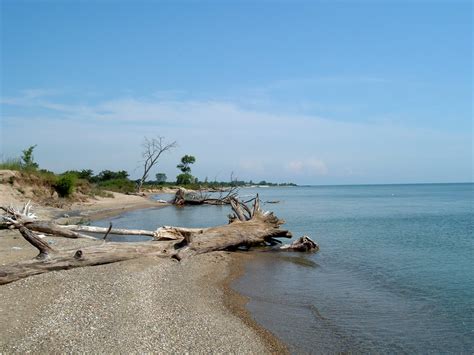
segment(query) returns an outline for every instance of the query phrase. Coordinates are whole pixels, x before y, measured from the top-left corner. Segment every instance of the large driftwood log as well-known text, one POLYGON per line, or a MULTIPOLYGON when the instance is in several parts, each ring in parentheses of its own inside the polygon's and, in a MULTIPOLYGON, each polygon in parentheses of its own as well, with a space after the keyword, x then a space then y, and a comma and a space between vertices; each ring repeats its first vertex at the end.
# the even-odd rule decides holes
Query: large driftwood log
POLYGON ((175 242, 151 242, 124 243, 104 242, 100 244, 77 249, 63 250, 56 250, 40 239, 25 227, 20 227, 20 231, 23 236, 27 240, 41 252, 35 259, 23 261, 13 264, 0 266, 0 285, 8 283, 31 276, 57 270, 65 270, 80 267, 98 265, 128 260, 144 256, 148 256, 169 257, 176 253, 173 248, 175 242))
POLYGON ((179 188, 171 202, 175 205, 179 206, 190 205, 199 205, 203 204, 216 205, 225 205, 230 204, 230 201, 237 198, 237 189, 238 188, 234 187, 227 190, 218 191, 220 194, 214 197, 208 193, 201 190, 197 191, 191 191, 179 188))
POLYGON ((93 237, 86 234, 80 233, 69 229, 50 221, 35 221, 33 222, 29 222, 22 224, 27 228, 33 231, 47 234, 56 235, 68 238, 76 238, 97 239, 93 237))
MULTIPOLYGON (((67 225, 63 226, 58 226, 61 228, 66 230, 79 231, 91 233, 105 234, 108 230, 108 227, 102 227, 83 225, 67 225)), ((110 231, 111 234, 120 235, 128 235, 149 236, 154 236, 155 231, 146 230, 130 229, 126 229, 112 228, 110 231)))
POLYGON ((30 201, 28 201, 22 209, 17 209, 11 206, 7 207, 1 206, 0 209, 6 212, 2 217, 4 226, 12 228, 16 226, 21 225, 33 231, 60 236, 68 238, 78 238, 95 239, 94 237, 71 230, 67 229, 62 226, 50 221, 45 221, 37 220, 36 214, 32 213, 30 201))
MULTIPOLYGON (((7 216, 3 216, 13 227, 18 229, 23 237, 39 251, 38 256, 34 259, 4 266, 0 266, 0 284, 8 283, 27 277, 51 271, 111 263, 146 256, 170 257, 179 260, 198 254, 221 250, 234 250, 240 248, 247 249, 253 246, 273 245, 277 242, 277 238, 291 238, 291 232, 279 228, 284 222, 269 212, 261 212, 258 195, 251 208, 234 198, 230 201, 234 214, 229 216, 229 224, 210 228, 185 228, 164 226, 153 232, 154 240, 145 242, 123 243, 115 243, 104 241, 99 244, 78 249, 62 250, 56 250, 37 236, 29 227, 38 227, 38 223, 32 221, 22 222, 21 215, 14 218, 7 216)), ((62 227, 55 225, 52 233, 64 236, 64 231, 73 232, 74 227, 62 227), (57 233, 59 229, 61 234, 57 233)), ((106 229, 96 229, 102 233, 106 229)), ((106 232, 112 232, 111 226, 106 232)), ((304 248, 305 251, 312 248, 304 248)))

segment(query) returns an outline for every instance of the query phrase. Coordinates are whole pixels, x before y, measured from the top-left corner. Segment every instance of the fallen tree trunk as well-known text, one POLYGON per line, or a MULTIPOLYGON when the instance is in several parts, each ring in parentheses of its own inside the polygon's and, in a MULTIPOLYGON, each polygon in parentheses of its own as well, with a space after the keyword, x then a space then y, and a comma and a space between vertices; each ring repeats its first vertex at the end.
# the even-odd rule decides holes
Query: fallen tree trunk
POLYGON ((195 228, 188 228, 168 226, 164 226, 160 227, 154 231, 149 230, 127 229, 121 229, 108 227, 102 227, 78 225, 65 225, 67 226, 56 225, 61 229, 76 231, 82 231, 97 234, 103 234, 107 233, 115 235, 140 236, 148 236, 153 237, 157 241, 172 240, 183 239, 182 235, 187 233, 200 231, 203 229, 195 228))
POLYGON ((63 250, 56 250, 40 239, 25 227, 20 227, 20 231, 23 236, 27 240, 40 251, 39 255, 34 259, 20 262, 8 265, 0 266, 0 284, 6 284, 27 277, 57 270, 65 270, 80 267, 98 265, 128 260, 144 256, 151 256, 168 257, 174 254, 173 246, 176 242, 159 242, 151 243, 147 242, 137 243, 122 243, 104 242, 100 244, 77 249, 63 250), (169 250, 171 255, 167 254, 169 250))
POLYGON ((68 238, 76 238, 97 239, 91 236, 68 229, 63 226, 57 224, 53 222, 47 221, 36 221, 24 223, 24 226, 33 231, 43 233, 54 235, 57 235, 68 238))
MULTIPOLYGON (((79 232, 79 231, 91 233, 104 234, 108 231, 109 227, 101 227, 81 225, 67 225, 63 226, 58 226, 64 230, 69 230, 79 232)), ((109 232, 110 234, 121 235, 132 235, 145 236, 149 236, 153 237, 155 235, 155 231, 145 230, 130 229, 126 229, 112 228, 109 232)))
MULTIPOLYGON (((99 244, 78 249, 62 250, 56 250, 37 236, 29 227, 34 226, 37 230, 42 223, 28 222, 23 224, 20 218, 4 217, 13 227, 17 228, 27 241, 40 251, 36 259, 19 262, 15 264, 0 266, 0 285, 31 276, 51 271, 111 263, 146 256, 170 257, 179 260, 199 254, 221 250, 235 250, 239 248, 249 249, 254 246, 274 245, 278 238, 291 238, 291 232, 279 228, 284 222, 269 212, 261 212, 259 203, 258 195, 252 209, 233 198, 231 204, 234 214, 229 216, 230 224, 207 228, 185 228, 164 226, 153 232, 154 240, 145 242, 125 243, 115 243, 104 241, 99 244)), ((64 231, 71 232, 74 227, 60 227, 55 224, 53 229, 48 225, 49 230, 61 236, 65 236, 64 231)), ((99 232, 104 232, 106 228, 93 227, 99 232)), ((110 226, 106 233, 113 231, 110 226)))
POLYGON ((233 187, 226 191, 219 191, 220 193, 217 197, 213 197, 207 193, 203 194, 202 190, 198 191, 188 191, 181 188, 176 192, 174 197, 171 202, 175 205, 179 206, 190 205, 199 205, 203 204, 216 205, 225 205, 230 204, 230 200, 237 198, 237 188, 233 187))

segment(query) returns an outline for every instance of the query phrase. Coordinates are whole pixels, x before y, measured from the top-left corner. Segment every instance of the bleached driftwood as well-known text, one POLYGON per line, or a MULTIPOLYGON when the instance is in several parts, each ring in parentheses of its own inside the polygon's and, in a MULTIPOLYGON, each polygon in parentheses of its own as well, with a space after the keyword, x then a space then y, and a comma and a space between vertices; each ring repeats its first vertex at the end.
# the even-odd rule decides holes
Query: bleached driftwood
MULTIPOLYGON (((104 242, 78 249, 56 250, 37 236, 29 227, 34 226, 38 229, 38 222, 23 222, 20 216, 16 219, 6 216, 14 228, 18 229, 22 236, 40 252, 34 260, 23 261, 9 265, 0 266, 0 284, 5 284, 26 277, 51 271, 110 263, 146 256, 169 257, 180 260, 199 254, 221 250, 235 250, 239 248, 248 249, 254 246, 264 246, 273 245, 277 242, 277 238, 291 238, 291 232, 279 228, 285 222, 279 219, 270 212, 261 212, 259 199, 257 194, 253 207, 249 207, 235 199, 230 200, 233 214, 229 216, 229 224, 210 228, 186 228, 165 226, 154 231, 153 240, 144 242, 124 243, 104 242)), ((64 237, 64 231, 77 233, 67 228, 63 228, 56 225, 53 234, 60 230, 64 237)), ((114 231, 110 227, 106 233, 114 231)), ((305 251, 312 249, 304 247, 305 251)), ((312 245, 306 242, 306 246, 312 245)), ((104 228, 99 231, 104 232, 104 228)))
POLYGON ((279 247, 279 250, 294 251, 304 252, 311 251, 318 251, 319 249, 319 245, 312 240, 307 236, 302 236, 290 244, 286 244, 279 247))
POLYGON ((223 190, 219 191, 219 195, 214 197, 208 193, 201 190, 197 191, 190 191, 180 188, 179 188, 171 202, 175 205, 179 206, 190 205, 199 205, 203 204, 216 205, 225 205, 230 204, 230 201, 237 198, 237 192, 238 190, 235 186, 227 190, 223 190))

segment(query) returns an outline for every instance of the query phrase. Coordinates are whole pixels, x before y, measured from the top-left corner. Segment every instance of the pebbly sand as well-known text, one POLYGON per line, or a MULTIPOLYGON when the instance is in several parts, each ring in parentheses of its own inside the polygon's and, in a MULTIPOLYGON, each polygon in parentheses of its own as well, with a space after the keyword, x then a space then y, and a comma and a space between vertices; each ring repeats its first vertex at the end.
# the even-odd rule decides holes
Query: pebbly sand
MULTIPOLYGON (((0 286, 0 353, 23 352, 83 352, 106 353, 142 352, 181 353, 287 353, 286 347, 268 331, 258 326, 244 308, 246 300, 231 289, 230 283, 243 272, 243 264, 250 255, 215 252, 194 257, 181 262, 168 259, 148 257, 111 264, 47 273, 0 286)), ((158 206, 155 202, 141 197, 118 194, 114 199, 104 199, 70 207, 72 211, 78 211, 76 218, 104 218, 127 210, 158 206)), ((0 265, 34 257, 37 251, 25 241, 17 231, 0 231, 0 265)), ((71 248, 99 242, 49 237, 55 248, 71 248)), ((44 218, 63 214, 69 212, 38 207, 38 213, 44 218)))

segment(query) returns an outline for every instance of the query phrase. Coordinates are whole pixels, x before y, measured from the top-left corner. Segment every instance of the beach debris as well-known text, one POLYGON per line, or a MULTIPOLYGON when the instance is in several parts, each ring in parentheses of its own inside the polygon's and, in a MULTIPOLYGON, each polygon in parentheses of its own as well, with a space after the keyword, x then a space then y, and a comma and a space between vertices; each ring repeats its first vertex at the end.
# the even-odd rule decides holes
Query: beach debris
MULTIPOLYGON (((0 266, 0 284, 5 284, 27 277, 51 271, 112 263, 147 256, 172 258, 179 261, 200 254, 215 251, 222 251, 247 250, 255 246, 266 247, 280 243, 277 238, 291 238, 292 234, 288 230, 280 229, 284 221, 274 216, 272 212, 261 210, 259 195, 253 199, 253 207, 235 197, 229 197, 229 203, 233 212, 229 216, 229 224, 205 228, 188 228, 169 226, 163 226, 153 231, 118 229, 113 229, 111 223, 108 228, 78 225, 72 226, 61 226, 49 221, 30 221, 14 220, 12 215, 6 217, 27 241, 40 252, 34 260, 21 261, 14 264, 0 266), (79 232, 105 233, 104 240, 109 234, 116 234, 123 233, 127 235, 149 235, 153 237, 151 241, 121 243, 105 241, 80 248, 64 250, 56 249, 36 235, 35 231, 51 235, 72 238, 78 238, 79 232)), ((314 251, 320 248, 309 237, 304 236, 287 246, 283 246, 276 250, 314 251)), ((95 238, 87 235, 87 238, 95 238)))
POLYGON ((44 221, 38 220, 38 217, 33 212, 31 203, 29 200, 21 209, 10 206, 8 207, 0 206, 0 209, 5 212, 1 217, 4 225, 11 229, 19 228, 20 226, 27 227, 29 230, 52 235, 56 235, 68 238, 80 238, 95 239, 94 237, 76 232, 68 229, 51 221, 44 221))
POLYGON ((315 251, 319 251, 319 245, 310 238, 307 236, 302 236, 290 244, 286 244, 279 247, 280 250, 295 251, 304 252, 315 251))
POLYGON ((35 212, 34 214, 30 199, 23 206, 22 208, 16 208, 11 205, 7 207, 1 206, 0 208, 6 213, 0 217, 2 217, 4 221, 11 224, 28 222, 33 221, 37 219, 35 212))
POLYGON ((217 195, 211 195, 208 190, 199 190, 197 191, 187 190, 180 188, 176 191, 175 195, 171 203, 178 206, 191 205, 199 205, 203 204, 216 205, 225 205, 230 204, 232 199, 237 199, 238 195, 238 187, 233 187, 226 190, 218 190, 219 194, 217 195))

